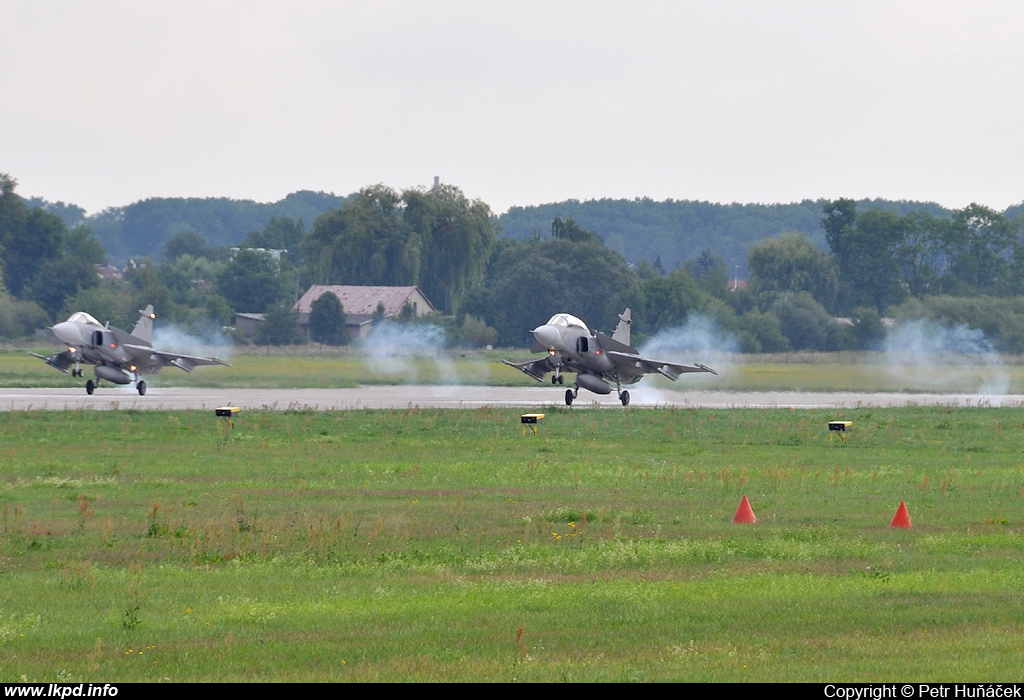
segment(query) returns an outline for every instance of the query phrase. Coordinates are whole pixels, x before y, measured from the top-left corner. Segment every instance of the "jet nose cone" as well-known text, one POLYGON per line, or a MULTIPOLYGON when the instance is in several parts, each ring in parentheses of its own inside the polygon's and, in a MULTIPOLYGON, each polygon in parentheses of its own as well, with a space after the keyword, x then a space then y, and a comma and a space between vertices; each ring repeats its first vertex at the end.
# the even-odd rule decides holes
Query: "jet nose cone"
POLYGON ((67 321, 53 325, 52 330, 57 337, 63 342, 70 345, 76 345, 82 343, 82 338, 80 330, 77 324, 67 321))
POLYGON ((538 342, 550 349, 556 349, 559 344, 560 339, 560 335, 559 331, 556 327, 549 324, 545 324, 537 328, 533 331, 535 337, 538 342))

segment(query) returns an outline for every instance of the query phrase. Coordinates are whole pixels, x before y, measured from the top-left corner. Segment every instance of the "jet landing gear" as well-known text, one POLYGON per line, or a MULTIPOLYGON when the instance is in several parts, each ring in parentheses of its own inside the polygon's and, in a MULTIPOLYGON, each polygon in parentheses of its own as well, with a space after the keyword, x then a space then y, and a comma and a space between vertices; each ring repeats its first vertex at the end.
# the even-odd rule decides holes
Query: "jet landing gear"
POLYGON ((578 394, 578 389, 567 389, 565 393, 565 402, 567 406, 571 406, 574 400, 578 394))
MULTIPOLYGON (((88 395, 92 395, 96 389, 100 386, 100 379, 94 380, 91 379, 86 382, 85 388, 88 395)), ((147 390, 147 386, 145 380, 136 380, 136 388, 140 396, 144 396, 147 390)))
POLYGON ((616 388, 618 395, 620 401, 624 407, 628 406, 630 401, 630 396, 628 390, 622 390, 620 382, 616 379, 616 388))
POLYGON ((553 385, 558 384, 560 385, 564 383, 564 377, 560 374, 555 374, 557 375, 552 375, 551 380, 553 385))
POLYGON ((145 381, 139 378, 139 376, 134 367, 131 367, 132 371, 130 374, 131 379, 135 382, 136 388, 140 396, 144 396, 146 394, 147 386, 145 381))

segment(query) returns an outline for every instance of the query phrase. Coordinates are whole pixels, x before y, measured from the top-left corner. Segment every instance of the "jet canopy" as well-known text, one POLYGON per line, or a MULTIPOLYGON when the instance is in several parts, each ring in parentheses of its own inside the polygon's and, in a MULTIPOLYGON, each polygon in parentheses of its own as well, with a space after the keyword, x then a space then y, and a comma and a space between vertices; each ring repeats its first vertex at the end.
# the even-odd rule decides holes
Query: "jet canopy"
POLYGON ((96 319, 86 312, 79 311, 73 314, 66 322, 78 324, 87 324, 99 326, 103 326, 96 319))
POLYGON ((587 335, 591 335, 590 330, 583 321, 576 317, 566 313, 560 313, 553 316, 548 320, 547 325, 557 326, 571 328, 576 328, 584 331, 587 335))

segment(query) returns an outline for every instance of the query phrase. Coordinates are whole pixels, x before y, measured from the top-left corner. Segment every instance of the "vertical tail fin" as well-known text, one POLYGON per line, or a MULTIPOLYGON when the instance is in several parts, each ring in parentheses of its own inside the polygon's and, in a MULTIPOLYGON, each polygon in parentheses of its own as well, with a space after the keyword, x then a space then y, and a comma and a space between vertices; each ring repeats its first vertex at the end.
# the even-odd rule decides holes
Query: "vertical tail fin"
POLYGON ((613 339, 626 345, 630 345, 631 312, 630 308, 626 308, 623 313, 618 315, 619 322, 612 336, 613 339))
POLYGON ((153 321, 155 317, 153 306, 151 304, 141 311, 139 320, 131 332, 131 335, 148 343, 152 343, 153 329, 153 321))

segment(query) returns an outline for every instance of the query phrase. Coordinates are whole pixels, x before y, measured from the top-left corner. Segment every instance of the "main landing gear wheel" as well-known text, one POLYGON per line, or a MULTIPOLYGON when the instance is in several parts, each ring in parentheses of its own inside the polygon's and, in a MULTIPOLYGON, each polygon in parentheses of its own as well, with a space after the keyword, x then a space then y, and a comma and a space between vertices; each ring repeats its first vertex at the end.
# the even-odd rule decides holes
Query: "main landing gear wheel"
POLYGON ((622 391, 619 397, 621 402, 623 406, 628 406, 630 401, 629 391, 622 391))
POLYGON ((567 406, 571 406, 573 402, 574 397, 574 393, 572 389, 567 389, 565 393, 565 402, 567 406))
POLYGON ((94 392, 96 387, 96 383, 91 379, 86 382, 86 387, 87 394, 92 395, 94 392))
POLYGON ((145 381, 137 381, 137 390, 140 395, 145 395, 146 391, 146 385, 145 381))

